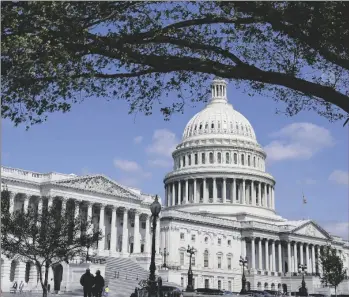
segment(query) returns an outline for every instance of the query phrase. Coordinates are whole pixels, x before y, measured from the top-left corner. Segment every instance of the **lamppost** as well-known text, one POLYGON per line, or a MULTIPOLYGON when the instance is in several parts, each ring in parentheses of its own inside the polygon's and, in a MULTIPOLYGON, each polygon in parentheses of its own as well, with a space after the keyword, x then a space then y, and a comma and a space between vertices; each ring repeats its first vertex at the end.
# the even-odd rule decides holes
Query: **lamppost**
POLYGON ((241 255, 240 257, 240 261, 239 259, 240 265, 241 267, 242 265, 242 288, 240 292, 240 294, 246 294, 247 290, 246 292, 246 280, 245 273, 244 269, 245 271, 245 265, 247 268, 247 264, 248 260, 246 256, 244 259, 241 255))
POLYGON ((166 260, 168 255, 169 255, 169 251, 168 253, 165 247, 163 251, 161 254, 164 258, 164 262, 162 266, 163 268, 167 268, 167 264, 166 260))
POLYGON ((187 252, 189 255, 189 261, 188 278, 188 282, 186 290, 188 292, 192 292, 194 291, 193 282, 192 262, 192 255, 196 253, 195 252, 194 247, 191 247, 191 249, 189 245, 188 246, 187 252))
POLYGON ((299 290, 299 296, 308 296, 307 288, 306 287, 304 275, 306 274, 307 269, 307 265, 305 264, 299 264, 298 266, 298 270, 302 275, 302 281, 301 286, 299 290))
POLYGON ((159 202, 158 201, 158 196, 156 195, 154 200, 152 204, 150 206, 151 214, 152 212, 153 223, 152 248, 151 254, 150 273, 148 283, 149 292, 148 297, 152 297, 157 295, 157 283, 155 277, 155 272, 156 268, 155 264, 156 240, 156 229, 157 219, 159 216, 161 210, 161 206, 159 202))

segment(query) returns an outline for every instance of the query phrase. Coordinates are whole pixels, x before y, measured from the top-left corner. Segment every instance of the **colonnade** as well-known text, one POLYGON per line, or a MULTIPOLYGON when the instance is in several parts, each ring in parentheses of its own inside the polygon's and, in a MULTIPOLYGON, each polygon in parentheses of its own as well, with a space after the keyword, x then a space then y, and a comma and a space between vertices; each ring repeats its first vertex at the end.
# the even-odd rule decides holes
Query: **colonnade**
MULTIPOLYGON (((62 216, 67 216, 67 204, 74 208, 74 217, 77 218, 79 216, 85 219, 92 218, 92 223, 91 228, 98 228, 102 230, 103 236, 97 245, 97 251, 102 253, 108 249, 111 255, 115 255, 116 251, 122 254, 132 253, 136 254, 143 253, 150 253, 151 245, 150 212, 143 212, 134 206, 126 207, 111 203, 110 204, 73 199, 65 197, 48 197, 34 196, 23 193, 8 192, 10 196, 9 203, 9 212, 20 211, 27 213, 30 208, 34 207, 40 214, 44 204, 49 208, 53 206, 61 208, 62 216)), ((160 243, 159 236, 157 236, 156 247, 156 252, 159 253, 160 243)), ((160 233, 160 221, 158 218, 156 232, 160 233)))
POLYGON ((257 206, 261 206, 266 208, 275 209, 275 204, 274 189, 273 185, 257 180, 236 178, 216 177, 211 178, 201 177, 203 178, 186 179, 167 182, 165 186, 165 202, 166 206, 171 206, 192 203, 227 203, 244 204, 257 206))
POLYGON ((318 262, 320 251, 326 245, 322 245, 306 242, 291 241, 286 241, 256 237, 249 237, 242 240, 242 255, 247 256, 248 260, 249 268, 253 270, 261 270, 280 273, 298 273, 298 264, 307 264, 307 273, 318 274, 322 274, 321 267, 318 262))

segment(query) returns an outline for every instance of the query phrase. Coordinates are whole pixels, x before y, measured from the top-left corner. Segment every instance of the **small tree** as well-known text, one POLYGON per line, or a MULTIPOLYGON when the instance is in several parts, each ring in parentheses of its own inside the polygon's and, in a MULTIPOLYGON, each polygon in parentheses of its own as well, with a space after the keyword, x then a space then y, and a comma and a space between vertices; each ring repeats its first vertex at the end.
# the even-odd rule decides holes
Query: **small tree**
POLYGON ((322 268, 321 282, 327 286, 329 285, 334 287, 335 291, 335 295, 337 296, 337 288, 340 283, 345 279, 346 275, 346 269, 344 268, 343 261, 341 257, 337 255, 336 250, 330 246, 326 246, 320 253, 319 258, 319 264, 322 268))
MULTIPOLYGON (((55 203, 49 209, 46 205, 40 213, 35 209, 30 208, 26 214, 18 210, 11 214, 6 210, 8 203, 5 203, 2 207, 2 220, 1 231, 2 249, 5 255, 10 258, 15 256, 24 261, 32 261, 38 269, 40 282, 43 290, 43 297, 47 297, 48 274, 49 268, 59 263, 64 262, 68 263, 74 258, 87 256, 86 248, 91 246, 103 237, 101 230, 93 230, 90 218, 83 220, 74 217, 73 210, 68 204, 64 217, 59 206, 55 203), (43 276, 43 267, 45 272, 43 276)), ((7 196, 7 191, 2 191, 1 197, 3 201, 8 200, 7 196)))

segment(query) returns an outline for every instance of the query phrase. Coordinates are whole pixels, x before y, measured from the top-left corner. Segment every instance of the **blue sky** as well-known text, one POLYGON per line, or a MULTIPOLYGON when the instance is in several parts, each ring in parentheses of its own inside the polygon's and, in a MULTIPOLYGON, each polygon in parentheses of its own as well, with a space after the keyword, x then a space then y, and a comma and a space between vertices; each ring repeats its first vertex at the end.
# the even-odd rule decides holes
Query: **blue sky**
MULTIPOLYGON (((168 121, 164 121, 162 115, 156 111, 152 116, 128 115, 128 104, 118 100, 110 102, 99 99, 90 99, 85 102, 74 106, 71 112, 64 114, 58 113, 51 115, 46 123, 34 126, 25 132, 25 126, 15 127, 7 120, 2 121, 3 142, 2 153, 2 165, 40 172, 49 172, 53 171, 65 173, 88 174, 102 173, 124 184, 141 188, 143 192, 164 195, 163 176, 171 170, 172 162, 170 152, 179 141, 186 124, 194 114, 203 108, 205 104, 200 104, 195 108, 188 107, 183 114, 176 114, 168 121)), ((230 103, 249 120, 254 128, 259 142, 269 154, 267 170, 276 180, 276 207, 279 214, 290 219, 312 218, 332 232, 348 237, 349 206, 348 197, 348 128, 342 128, 342 122, 332 123, 312 112, 303 112, 292 118, 275 114, 276 108, 283 108, 283 103, 275 103, 272 99, 256 96, 252 98, 230 84, 228 88, 228 95, 230 103), (308 204, 302 206, 302 190, 307 198, 308 204)))

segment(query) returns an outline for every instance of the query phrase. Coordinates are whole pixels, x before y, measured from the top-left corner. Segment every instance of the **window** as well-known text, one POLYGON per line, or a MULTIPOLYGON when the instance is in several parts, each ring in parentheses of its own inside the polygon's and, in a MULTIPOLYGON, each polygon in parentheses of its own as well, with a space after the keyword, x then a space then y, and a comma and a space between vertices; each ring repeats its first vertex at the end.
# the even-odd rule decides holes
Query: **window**
POLYGON ((181 277, 181 286, 184 287, 184 279, 185 278, 181 277))
POLYGON ((209 279, 205 279, 205 288, 208 289, 209 287, 209 279))
POLYGON ((232 289, 232 282, 230 281, 228 281, 228 290, 231 291, 232 289))
POLYGON ((197 128, 197 125, 195 125, 194 129, 196 132, 197 128))
POLYGON ((226 164, 229 164, 230 162, 230 156, 228 152, 226 154, 226 164))
POLYGON ((221 290, 221 280, 218 280, 218 289, 221 290))
POLYGON ((211 128, 214 129, 214 122, 211 123, 211 128))
POLYGON ((195 266, 195 258, 196 257, 192 256, 192 266, 195 266))
POLYGON ((210 152, 209 155, 209 160, 210 164, 213 164, 214 161, 213 152, 210 152))
POLYGON ((221 242, 221 238, 218 238, 218 243, 220 246, 221 242))
POLYGON ((184 264, 184 252, 180 252, 180 265, 183 266, 184 264))
POLYGON ((144 251, 144 244, 141 244, 141 253, 145 252, 144 251))
POLYGON ((185 167, 186 166, 185 157, 184 155, 182 161, 183 159, 183 167, 185 167))
POLYGON ((200 122, 199 130, 202 130, 202 124, 200 122))
POLYGON ((234 164, 237 164, 237 155, 238 154, 234 153, 234 164))
POLYGON ((231 257, 228 257, 227 260, 227 266, 228 270, 231 270, 231 264, 232 260, 231 257))
POLYGON ((205 164, 205 153, 202 153, 202 164, 205 164))
POLYGON ((180 239, 183 240, 184 240, 184 233, 180 233, 180 239))
POLYGON ((227 122, 225 121, 223 121, 223 129, 227 129, 227 122))
POLYGON ((244 155, 242 153, 241 158, 241 164, 244 165, 244 155))
POLYGON ((206 238, 204 240, 206 244, 208 241, 208 237, 204 237, 206 238))
POLYGON ((218 256, 217 261, 218 268, 220 269, 222 265, 222 257, 220 256, 218 256))
POLYGON ((188 166, 192 165, 191 164, 191 155, 188 155, 188 166))
POLYGON ((254 157, 253 160, 253 166, 256 167, 256 157, 254 157))
POLYGON ((195 235, 192 235, 191 238, 192 241, 195 241, 195 235))
POLYGON ((249 156, 248 154, 248 166, 251 166, 250 154, 249 156))
POLYGON ((206 131, 208 128, 208 122, 206 122, 205 127, 206 131))
POLYGON ((195 154, 194 157, 194 161, 196 166, 198 163, 198 154, 195 154))
POLYGON ((220 129, 220 122, 218 120, 218 129, 220 129))
POLYGON ((206 269, 209 265, 209 254, 207 250, 204 252, 204 266, 206 269))
POLYGON ((222 157, 221 159, 221 154, 220 151, 217 155, 218 163, 220 164, 222 160, 221 161, 222 157))
POLYGON ((228 240, 227 242, 228 246, 231 246, 231 240, 228 240))
POLYGON ((146 229, 146 222, 141 222, 141 227, 142 229, 146 229))

